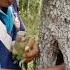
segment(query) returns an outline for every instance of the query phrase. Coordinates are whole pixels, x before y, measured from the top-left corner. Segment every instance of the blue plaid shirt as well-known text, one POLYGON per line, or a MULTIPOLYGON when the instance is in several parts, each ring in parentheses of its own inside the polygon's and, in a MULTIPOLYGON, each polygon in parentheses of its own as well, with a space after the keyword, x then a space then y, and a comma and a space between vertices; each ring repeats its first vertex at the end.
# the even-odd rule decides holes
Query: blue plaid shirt
POLYGON ((12 12, 10 8, 8 8, 7 11, 7 13, 4 13, 1 9, 0 12, 0 68, 9 69, 20 69, 20 68, 19 66, 17 61, 16 63, 12 57, 12 54, 11 49, 12 41, 16 39, 16 35, 17 31, 15 25, 14 24, 12 12))

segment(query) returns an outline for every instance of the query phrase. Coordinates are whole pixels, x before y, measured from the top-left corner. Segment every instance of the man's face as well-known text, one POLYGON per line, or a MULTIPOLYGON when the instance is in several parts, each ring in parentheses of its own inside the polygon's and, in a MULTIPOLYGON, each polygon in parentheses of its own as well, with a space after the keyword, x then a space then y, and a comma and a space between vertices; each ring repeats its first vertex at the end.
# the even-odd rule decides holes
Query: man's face
POLYGON ((12 4, 14 0, 0 0, 0 7, 7 7, 12 4))

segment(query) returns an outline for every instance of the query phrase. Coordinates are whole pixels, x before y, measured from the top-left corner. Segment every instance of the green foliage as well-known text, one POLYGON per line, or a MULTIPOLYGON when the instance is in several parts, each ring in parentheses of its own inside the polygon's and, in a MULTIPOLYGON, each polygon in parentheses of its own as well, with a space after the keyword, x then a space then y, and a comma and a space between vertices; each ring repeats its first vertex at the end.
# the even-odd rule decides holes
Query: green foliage
POLYGON ((39 9, 41 5, 39 4, 41 4, 40 1, 42 0, 20 0, 20 5, 21 11, 21 15, 24 20, 26 24, 27 30, 27 35, 31 36, 34 35, 38 35, 39 31, 40 18, 40 14, 39 13, 40 9, 39 9))
MULTIPOLYGON (((41 6, 41 1, 43 0, 20 0, 20 14, 26 26, 27 32, 27 37, 38 37, 39 32, 40 18, 40 14, 41 8, 40 10, 41 6)), ((16 54, 14 54, 13 58, 14 58, 18 60, 24 59, 23 58, 24 48, 27 44, 27 40, 24 45, 24 43, 20 44, 22 43, 17 43, 15 48, 14 52, 16 52, 16 54)), ((30 68, 33 67, 32 64, 32 62, 29 66, 30 69, 28 70, 34 70, 30 68)))

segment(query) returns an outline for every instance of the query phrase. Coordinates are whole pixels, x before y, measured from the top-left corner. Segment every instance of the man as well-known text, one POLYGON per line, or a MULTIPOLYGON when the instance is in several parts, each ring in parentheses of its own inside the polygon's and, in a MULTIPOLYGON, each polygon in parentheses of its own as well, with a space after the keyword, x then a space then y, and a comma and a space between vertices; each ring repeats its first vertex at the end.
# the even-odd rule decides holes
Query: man
POLYGON ((12 42, 15 41, 16 37, 16 30, 15 32, 16 28, 14 24, 14 21, 11 7, 9 7, 12 3, 13 5, 14 0, 0 0, 0 70, 21 70, 20 66, 19 68, 19 63, 15 61, 12 57, 12 42))

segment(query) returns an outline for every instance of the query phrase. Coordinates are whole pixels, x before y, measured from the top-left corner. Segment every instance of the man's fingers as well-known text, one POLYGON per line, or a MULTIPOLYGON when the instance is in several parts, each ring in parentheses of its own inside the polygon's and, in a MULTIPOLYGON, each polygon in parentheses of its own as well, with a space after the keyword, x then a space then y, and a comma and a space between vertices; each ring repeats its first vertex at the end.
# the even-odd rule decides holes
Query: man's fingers
POLYGON ((29 48, 33 48, 34 42, 35 44, 35 39, 34 38, 30 38, 28 44, 29 48))
POLYGON ((35 57, 30 57, 32 58, 26 58, 25 61, 27 63, 35 59, 33 58, 35 57))

